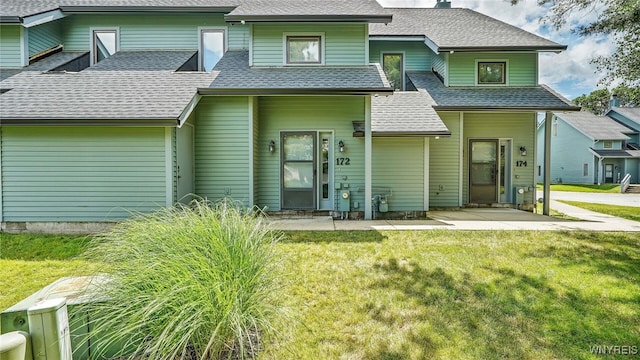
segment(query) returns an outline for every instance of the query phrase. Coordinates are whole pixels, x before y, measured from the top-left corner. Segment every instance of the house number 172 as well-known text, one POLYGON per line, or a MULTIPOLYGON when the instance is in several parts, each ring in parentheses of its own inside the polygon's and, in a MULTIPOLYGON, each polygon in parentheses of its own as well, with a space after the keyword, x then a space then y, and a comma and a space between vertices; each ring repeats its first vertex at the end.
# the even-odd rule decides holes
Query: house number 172
POLYGON ((527 167, 527 161, 516 161, 516 167, 527 167))
POLYGON ((347 158, 341 157, 340 158, 336 158, 336 165, 340 166, 345 165, 350 165, 350 158, 346 157, 347 158))

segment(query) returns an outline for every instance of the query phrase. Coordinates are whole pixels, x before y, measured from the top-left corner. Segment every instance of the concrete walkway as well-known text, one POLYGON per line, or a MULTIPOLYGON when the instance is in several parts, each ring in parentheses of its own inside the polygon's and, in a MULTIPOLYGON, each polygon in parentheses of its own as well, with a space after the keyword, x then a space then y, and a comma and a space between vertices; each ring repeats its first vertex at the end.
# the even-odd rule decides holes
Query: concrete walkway
MULTIPOLYGON (((640 207, 640 194, 634 193, 601 193, 575 192, 551 191, 551 200, 565 200, 592 203, 607 204, 612 205, 625 206, 640 207)), ((537 199, 543 196, 541 191, 537 191, 537 199)))
POLYGON ((568 205, 552 200, 550 204, 551 208, 574 218, 582 219, 578 221, 560 219, 512 209, 466 209, 446 211, 432 211, 428 213, 429 220, 375 220, 371 221, 357 220, 334 220, 328 216, 300 219, 279 219, 271 221, 274 227, 283 230, 309 230, 320 231, 343 230, 432 230, 436 229, 453 230, 523 230, 546 231, 558 230, 575 231, 611 231, 640 232, 640 223, 594 212, 568 205))

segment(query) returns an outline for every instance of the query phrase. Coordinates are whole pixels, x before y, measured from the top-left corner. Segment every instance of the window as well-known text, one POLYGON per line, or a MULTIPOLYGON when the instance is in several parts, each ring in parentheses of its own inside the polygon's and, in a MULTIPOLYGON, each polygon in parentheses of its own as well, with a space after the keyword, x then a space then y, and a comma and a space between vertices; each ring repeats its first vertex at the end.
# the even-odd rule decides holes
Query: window
POLYGON ((305 35, 305 36, 299 35, 301 36, 286 36, 286 64, 322 64, 323 61, 322 56, 322 36, 318 35, 309 36, 305 35))
POLYGON ((386 76, 391 86, 395 90, 400 91, 404 90, 404 83, 403 54, 399 53, 386 53, 382 55, 383 69, 386 76))
POLYGON ((557 119, 554 119, 552 123, 552 135, 554 136, 558 136, 558 124, 557 119))
POLYGON ((506 84, 506 62, 478 62, 478 85, 499 85, 506 84))
POLYGON ((222 57, 226 49, 225 46, 225 31, 222 29, 200 29, 199 50, 199 67, 201 71, 210 72, 222 57))
POLYGON ((589 168, 588 163, 584 163, 583 166, 583 176, 585 176, 585 177, 589 175, 589 168))
POLYGON ((610 149, 614 146, 613 145, 612 141, 604 141, 603 144, 603 148, 606 149, 610 149))
POLYGON ((115 29, 101 29, 97 30, 92 30, 92 46, 91 50, 92 54, 91 58, 92 60, 92 64, 95 64, 109 57, 117 52, 118 48, 118 31, 115 29))

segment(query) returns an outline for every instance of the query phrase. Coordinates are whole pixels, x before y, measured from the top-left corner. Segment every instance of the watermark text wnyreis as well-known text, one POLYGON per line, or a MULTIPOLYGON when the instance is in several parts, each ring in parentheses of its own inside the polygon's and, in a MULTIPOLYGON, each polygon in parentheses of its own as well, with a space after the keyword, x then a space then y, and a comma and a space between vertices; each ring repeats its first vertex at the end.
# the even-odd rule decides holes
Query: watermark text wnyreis
POLYGON ((637 355, 639 352, 639 347, 635 345, 591 345, 590 348, 590 353, 597 355, 637 355))

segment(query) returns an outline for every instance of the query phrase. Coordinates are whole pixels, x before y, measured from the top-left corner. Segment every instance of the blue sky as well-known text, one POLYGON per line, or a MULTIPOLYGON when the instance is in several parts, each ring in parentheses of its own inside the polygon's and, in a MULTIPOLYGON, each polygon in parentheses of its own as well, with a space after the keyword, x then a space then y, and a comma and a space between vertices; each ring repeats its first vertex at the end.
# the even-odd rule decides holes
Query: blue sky
MULTIPOLYGON (((548 85, 569 99, 588 93, 596 89, 601 76, 595 73, 596 67, 588 62, 593 57, 599 55, 608 55, 613 51, 614 47, 610 38, 605 36, 580 37, 573 34, 568 26, 557 30, 539 20, 547 13, 547 8, 538 6, 536 0, 523 0, 518 5, 512 6, 508 0, 451 0, 453 7, 459 7, 470 8, 551 40, 564 45, 568 45, 568 49, 560 54, 546 53, 540 54, 540 83, 548 85)), ((434 7, 437 0, 378 0, 383 6, 392 7, 434 7)), ((594 10, 571 14, 570 23, 575 24, 584 24, 590 22, 598 15, 594 10)))

